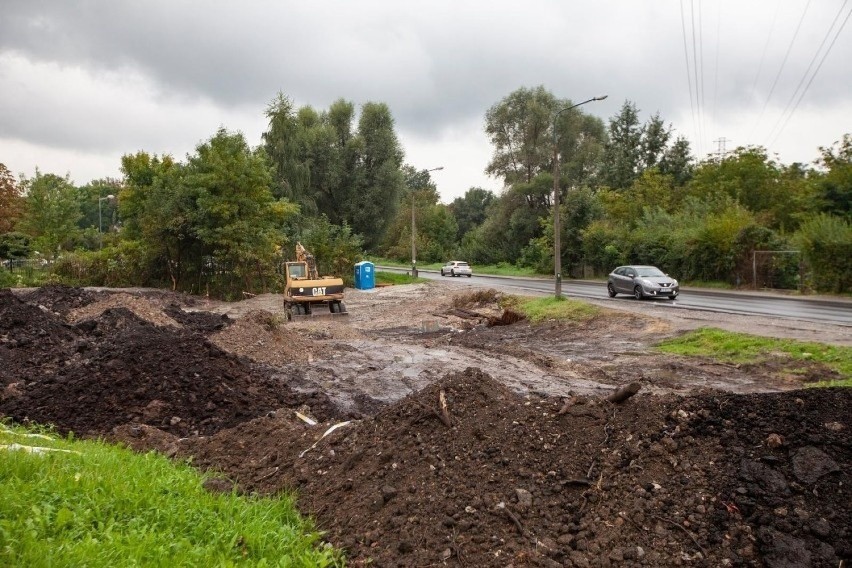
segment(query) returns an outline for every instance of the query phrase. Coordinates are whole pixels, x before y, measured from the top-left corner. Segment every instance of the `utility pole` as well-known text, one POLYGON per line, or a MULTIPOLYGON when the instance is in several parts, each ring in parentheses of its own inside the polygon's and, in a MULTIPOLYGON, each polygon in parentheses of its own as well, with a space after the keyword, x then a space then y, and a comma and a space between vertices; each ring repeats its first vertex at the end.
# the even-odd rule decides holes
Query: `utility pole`
POLYGON ((599 101, 606 99, 608 95, 598 96, 584 101, 561 109, 556 112, 553 119, 553 170, 554 214, 554 260, 555 282, 555 298, 561 298, 562 283, 561 266, 561 235, 560 212, 559 167, 558 139, 557 134, 557 120, 562 113, 570 110, 590 102, 599 101))

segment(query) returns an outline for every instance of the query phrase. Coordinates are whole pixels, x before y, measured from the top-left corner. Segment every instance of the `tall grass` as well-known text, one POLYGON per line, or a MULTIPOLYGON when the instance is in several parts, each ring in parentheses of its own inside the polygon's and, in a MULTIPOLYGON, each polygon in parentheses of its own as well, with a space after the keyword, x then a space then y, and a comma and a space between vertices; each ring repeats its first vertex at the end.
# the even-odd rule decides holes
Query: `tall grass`
POLYGON ((375 284, 380 285, 401 285, 415 283, 422 283, 427 282, 430 280, 419 277, 415 278, 405 273, 397 273, 377 270, 375 273, 375 284))
POLYGON ((533 298, 514 296, 509 296, 503 299, 504 307, 509 307, 525 315, 531 322, 535 323, 547 320, 553 320, 577 322, 582 322, 590 320, 604 311, 598 306, 578 300, 550 297, 533 298))
POLYGON ((309 522, 299 517, 291 497, 265 498, 208 492, 201 486, 204 478, 188 466, 174 463, 155 453, 142 455, 100 442, 67 440, 0 425, 0 566, 228 566, 233 565, 318 567, 342 565, 341 554, 321 544, 320 535, 309 522), (24 447, 48 448, 35 453, 24 447))

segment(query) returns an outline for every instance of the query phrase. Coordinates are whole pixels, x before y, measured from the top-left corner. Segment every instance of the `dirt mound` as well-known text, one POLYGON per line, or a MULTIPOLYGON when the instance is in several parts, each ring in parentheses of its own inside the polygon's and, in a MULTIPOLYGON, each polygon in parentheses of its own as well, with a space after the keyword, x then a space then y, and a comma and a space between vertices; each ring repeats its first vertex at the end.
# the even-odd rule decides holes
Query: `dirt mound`
POLYGON ((182 325, 164 313, 162 304, 158 301, 126 293, 113 293, 104 298, 80 308, 72 310, 65 317, 72 323, 77 323, 81 321, 94 318, 110 308, 121 308, 130 310, 140 318, 159 326, 183 327, 182 325))
POLYGON ((32 305, 39 306, 43 306, 52 312, 58 313, 62 315, 66 314, 71 311, 85 306, 94 302, 99 298, 99 294, 77 287, 73 287, 65 285, 47 285, 22 295, 22 300, 32 305))
POLYGON ((59 365, 68 354, 71 346, 77 338, 75 330, 60 320, 55 314, 20 299, 8 289, 0 289, 0 386, 27 379, 40 372, 46 372, 59 365))
POLYGON ((296 487, 303 509, 315 515, 333 543, 345 548, 355 565, 402 566, 442 564, 472 566, 722 566, 726 565, 833 566, 852 556, 850 522, 850 406, 852 394, 849 390, 813 390, 761 395, 637 396, 622 405, 577 397, 566 407, 561 400, 519 396, 474 368, 439 381, 368 419, 343 426, 319 440, 331 423, 310 427, 290 415, 262 418, 203 440, 187 440, 181 451, 196 456, 199 464, 226 472, 245 489, 269 493, 296 487), (452 426, 445 426, 438 409, 443 391, 452 426), (767 441, 772 433, 782 437, 779 446, 767 441), (784 565, 779 559, 801 559, 784 565))
POLYGON ((78 356, 69 360, 67 364, 23 385, 20 393, 0 403, 0 411, 15 420, 54 424, 61 432, 74 431, 81 435, 96 435, 110 431, 115 426, 130 422, 152 425, 174 434, 184 436, 194 433, 208 434, 246 421, 275 409, 309 404, 321 420, 335 415, 336 411, 324 394, 314 392, 296 393, 280 381, 259 370, 250 368, 238 358, 226 353, 197 334, 171 327, 157 327, 126 308, 109 309, 80 326, 88 334, 78 346, 78 356))
POLYGON ((255 361, 278 366, 307 361, 313 358, 313 344, 297 333, 290 331, 283 325, 286 321, 265 310, 254 310, 247 313, 226 329, 211 336, 210 341, 226 351, 246 357, 255 361))
POLYGON ((189 328, 198 333, 208 335, 226 328, 233 322, 227 315, 216 314, 204 311, 185 311, 178 303, 171 303, 163 308, 163 312, 172 319, 185 327, 189 328))

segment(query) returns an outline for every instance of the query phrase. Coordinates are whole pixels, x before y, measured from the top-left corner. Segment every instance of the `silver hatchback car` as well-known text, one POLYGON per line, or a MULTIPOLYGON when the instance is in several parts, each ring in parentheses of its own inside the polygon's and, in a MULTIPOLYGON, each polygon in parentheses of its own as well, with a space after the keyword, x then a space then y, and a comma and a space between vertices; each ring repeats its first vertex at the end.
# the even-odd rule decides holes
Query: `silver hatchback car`
POLYGON ((607 288, 609 296, 614 297, 619 293, 630 294, 640 300, 647 297, 663 297, 675 299, 679 293, 679 286, 678 282, 654 266, 636 265, 618 267, 609 274, 607 288))

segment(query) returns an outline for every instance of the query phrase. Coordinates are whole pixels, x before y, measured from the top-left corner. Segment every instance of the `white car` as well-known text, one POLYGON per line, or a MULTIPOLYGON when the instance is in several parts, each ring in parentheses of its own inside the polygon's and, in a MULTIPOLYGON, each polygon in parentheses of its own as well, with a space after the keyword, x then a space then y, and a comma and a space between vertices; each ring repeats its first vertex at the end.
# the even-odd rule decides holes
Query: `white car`
POLYGON ((440 272, 442 276, 450 275, 451 276, 463 276, 472 277, 472 270, 469 264, 463 261, 451 261, 441 268, 440 272))

